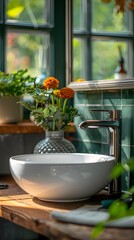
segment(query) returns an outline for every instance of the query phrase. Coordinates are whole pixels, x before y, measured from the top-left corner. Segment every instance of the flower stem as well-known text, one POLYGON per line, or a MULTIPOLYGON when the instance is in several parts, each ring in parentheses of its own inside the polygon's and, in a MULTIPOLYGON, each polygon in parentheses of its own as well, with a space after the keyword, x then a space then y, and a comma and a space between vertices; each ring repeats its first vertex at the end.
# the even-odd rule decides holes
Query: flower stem
POLYGON ((63 105, 63 112, 65 112, 65 110, 66 104, 68 99, 65 99, 63 105))
POLYGON ((61 105, 61 98, 59 98, 58 101, 58 106, 60 109, 61 105))
POLYGON ((52 106, 54 106, 55 105, 54 100, 54 96, 53 93, 51 98, 52 100, 52 106))

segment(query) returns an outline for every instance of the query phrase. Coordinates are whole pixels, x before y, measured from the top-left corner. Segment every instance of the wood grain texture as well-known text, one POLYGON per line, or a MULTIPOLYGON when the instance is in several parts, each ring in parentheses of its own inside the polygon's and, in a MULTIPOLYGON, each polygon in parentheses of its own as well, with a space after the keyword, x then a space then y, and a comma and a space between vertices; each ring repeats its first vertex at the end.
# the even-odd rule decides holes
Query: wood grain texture
MULTIPOLYGON (((44 132, 43 128, 40 127, 35 125, 33 122, 28 121, 24 121, 24 122, 13 124, 0 124, 0 134, 18 134, 23 133, 21 134, 34 133, 44 133, 44 132)), ((75 132, 75 128, 73 124, 69 126, 66 131, 71 133, 75 132)))
MULTIPOLYGON (((0 190, 0 216, 21 226, 48 237, 52 240, 54 239, 61 240, 70 240, 74 239, 83 240, 90 240, 90 235, 93 228, 89 226, 84 226, 75 224, 65 223, 60 222, 54 220, 51 216, 51 211, 53 210, 66 211, 70 210, 75 209, 86 204, 90 204, 92 208, 100 206, 99 204, 102 199, 109 198, 103 192, 86 201, 73 203, 54 203, 44 202, 37 199, 27 194, 17 186, 11 176, 0 176, 0 182, 8 184, 9 188, 4 190, 0 190)), ((126 229, 110 228, 106 228, 103 233, 98 239, 103 240, 134 240, 134 229, 126 229)))
POLYGON ((25 123, 25 121, 20 123, 10 124, 0 124, 0 134, 15 134, 13 133, 17 134, 24 133, 22 134, 31 133, 41 133, 45 131, 40 127, 37 126, 33 123, 29 121, 26 121, 25 123))

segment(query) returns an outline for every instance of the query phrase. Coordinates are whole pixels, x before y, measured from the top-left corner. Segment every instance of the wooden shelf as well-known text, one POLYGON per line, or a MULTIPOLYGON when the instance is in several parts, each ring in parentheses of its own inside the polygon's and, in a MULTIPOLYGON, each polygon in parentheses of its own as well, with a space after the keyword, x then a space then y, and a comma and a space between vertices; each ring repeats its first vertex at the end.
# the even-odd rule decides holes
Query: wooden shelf
MULTIPOLYGON (((41 127, 37 126, 32 122, 28 121, 24 121, 24 122, 13 124, 0 124, 0 134, 20 134, 37 133, 44 133, 44 131, 41 127)), ((68 127, 66 131, 69 132, 75 132, 75 128, 73 124, 72 125, 68 127)))
POLYGON ((45 131, 42 128, 37 126, 33 123, 29 121, 30 122, 26 121, 26 123, 24 120, 24 122, 13 124, 0 124, 0 134, 18 134, 23 133, 21 134, 34 133, 42 133, 45 131))

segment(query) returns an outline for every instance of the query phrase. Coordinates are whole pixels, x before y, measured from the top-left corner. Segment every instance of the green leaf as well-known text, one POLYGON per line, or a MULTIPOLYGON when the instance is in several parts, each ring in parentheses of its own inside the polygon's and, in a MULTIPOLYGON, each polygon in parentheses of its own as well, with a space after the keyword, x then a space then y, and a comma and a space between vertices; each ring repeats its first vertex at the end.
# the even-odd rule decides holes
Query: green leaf
POLYGON ((113 219, 123 218, 121 217, 127 216, 127 214, 128 208, 127 203, 124 202, 118 199, 119 200, 116 200, 110 205, 109 210, 110 217, 111 221, 113 219))
POLYGON ((134 170, 134 158, 131 158, 127 163, 127 164, 129 167, 131 172, 133 172, 134 170))
POLYGON ((27 109, 31 111, 32 109, 31 103, 30 105, 28 102, 21 101, 17 102, 19 103, 27 109))
POLYGON ((97 224, 95 227, 94 227, 92 232, 91 233, 91 240, 94 240, 95 239, 103 232, 104 228, 104 224, 102 223, 97 224))
POLYGON ((44 117, 49 117, 50 112, 49 107, 46 107, 43 111, 44 117))
POLYGON ((27 71, 27 69, 21 70, 19 70, 13 73, 8 74, 4 73, 4 75, 2 74, 0 74, 0 96, 20 96, 25 94, 28 85, 28 89, 29 88, 34 85, 35 78, 33 78, 28 75, 24 76, 27 71))
POLYGON ((114 179, 117 177, 118 177, 124 172, 124 168, 122 164, 117 164, 119 165, 116 165, 113 169, 111 173, 111 178, 114 179))
POLYGON ((129 189, 130 193, 134 194, 134 185, 129 189))
POLYGON ((128 216, 133 216, 134 214, 134 201, 128 211, 128 216))
POLYGON ((57 107, 50 105, 49 106, 49 110, 53 112, 54 114, 57 110, 57 107))
POLYGON ((34 115, 38 114, 43 115, 43 111, 42 108, 37 108, 37 110, 34 106, 32 112, 34 115))

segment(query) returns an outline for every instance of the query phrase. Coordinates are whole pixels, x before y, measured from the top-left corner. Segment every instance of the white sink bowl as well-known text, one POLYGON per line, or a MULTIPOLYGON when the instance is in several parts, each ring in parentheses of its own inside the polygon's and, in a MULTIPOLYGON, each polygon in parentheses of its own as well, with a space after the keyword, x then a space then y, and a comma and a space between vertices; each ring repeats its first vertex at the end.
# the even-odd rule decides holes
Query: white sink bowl
POLYGON ((109 180, 109 175, 112 169, 115 164, 115 158, 111 156, 92 154, 68 153, 61 153, 53 154, 30 154, 14 156, 10 158, 10 167, 11 173, 17 184, 26 192, 40 199, 45 201, 60 202, 67 202, 80 201, 86 199, 95 194, 104 188, 108 184, 109 180))

